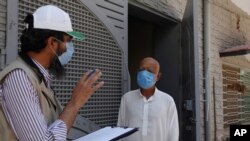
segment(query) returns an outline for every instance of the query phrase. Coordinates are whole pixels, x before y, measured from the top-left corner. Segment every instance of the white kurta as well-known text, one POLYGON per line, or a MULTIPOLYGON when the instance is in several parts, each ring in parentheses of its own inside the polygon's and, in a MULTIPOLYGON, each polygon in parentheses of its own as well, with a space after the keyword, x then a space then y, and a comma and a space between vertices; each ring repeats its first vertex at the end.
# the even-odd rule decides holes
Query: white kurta
POLYGON ((179 130, 178 117, 175 102, 171 96, 155 88, 155 93, 148 100, 141 94, 139 89, 137 90, 131 91, 127 93, 122 97, 119 114, 118 119, 118 126, 139 127, 139 131, 123 139, 123 141, 178 141, 179 137, 179 130))

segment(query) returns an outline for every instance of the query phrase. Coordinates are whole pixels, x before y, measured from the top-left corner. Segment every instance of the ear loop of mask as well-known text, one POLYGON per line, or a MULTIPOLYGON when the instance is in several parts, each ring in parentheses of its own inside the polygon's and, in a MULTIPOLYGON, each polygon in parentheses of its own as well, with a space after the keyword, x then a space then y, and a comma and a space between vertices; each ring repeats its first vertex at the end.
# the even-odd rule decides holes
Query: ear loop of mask
MULTIPOLYGON (((58 58, 60 57, 58 55, 55 51, 55 50, 50 47, 50 48, 52 51, 57 57, 58 58)), ((56 38, 54 38, 55 40, 56 41, 60 44, 61 43, 65 44, 63 42, 56 38)))
MULTIPOLYGON (((58 79, 59 79, 63 77, 64 75, 65 77, 65 68, 64 68, 59 60, 59 56, 58 55, 55 51, 55 50, 50 47, 50 48, 52 51, 56 56, 57 57, 53 59, 55 59, 52 64, 52 68, 51 66, 50 70, 52 73, 53 75, 53 72, 58 79)), ((59 40, 55 38, 55 39, 58 43, 63 42, 59 40)))

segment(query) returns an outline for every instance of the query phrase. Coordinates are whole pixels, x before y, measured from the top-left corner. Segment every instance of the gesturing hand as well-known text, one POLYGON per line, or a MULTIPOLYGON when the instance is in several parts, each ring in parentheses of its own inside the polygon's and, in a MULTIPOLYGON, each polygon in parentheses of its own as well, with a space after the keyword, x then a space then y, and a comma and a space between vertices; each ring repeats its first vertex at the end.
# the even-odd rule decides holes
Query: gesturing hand
POLYGON ((83 105, 85 104, 92 94, 102 86, 103 86, 104 82, 103 81, 96 83, 98 79, 99 79, 102 74, 100 70, 98 69, 97 68, 93 74, 89 74, 92 72, 90 71, 89 71, 85 74, 83 76, 78 82, 73 91, 72 97, 71 100, 75 105, 76 106, 79 108, 83 105))

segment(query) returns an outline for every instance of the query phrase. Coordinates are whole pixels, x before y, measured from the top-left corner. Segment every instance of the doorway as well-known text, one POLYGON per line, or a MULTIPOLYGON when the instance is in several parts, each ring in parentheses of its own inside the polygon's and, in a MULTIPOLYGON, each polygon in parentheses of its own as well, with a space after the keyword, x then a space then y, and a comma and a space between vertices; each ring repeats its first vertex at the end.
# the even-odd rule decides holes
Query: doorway
POLYGON ((180 140, 182 140, 182 130, 184 126, 182 118, 182 85, 181 80, 182 74, 181 43, 181 23, 172 19, 155 13, 136 6, 129 3, 128 30, 128 64, 131 80, 131 89, 133 90, 138 88, 136 81, 136 76, 140 60, 141 60, 145 57, 154 57, 159 61, 161 68, 160 70, 162 74, 161 79, 157 83, 157 88, 167 93, 173 97, 175 101, 178 112, 180 128, 180 140))

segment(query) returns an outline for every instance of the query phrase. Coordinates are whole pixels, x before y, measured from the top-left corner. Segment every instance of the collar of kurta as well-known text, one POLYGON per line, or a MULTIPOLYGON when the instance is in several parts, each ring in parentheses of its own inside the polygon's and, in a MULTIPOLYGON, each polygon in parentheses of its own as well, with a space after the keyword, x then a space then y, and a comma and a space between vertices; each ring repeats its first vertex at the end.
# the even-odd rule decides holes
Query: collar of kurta
POLYGON ((142 94, 140 90, 139 88, 139 93, 141 97, 143 97, 144 102, 148 102, 152 101, 156 98, 158 91, 158 90, 155 86, 155 90, 153 95, 148 98, 150 99, 148 99, 143 95, 142 94))

